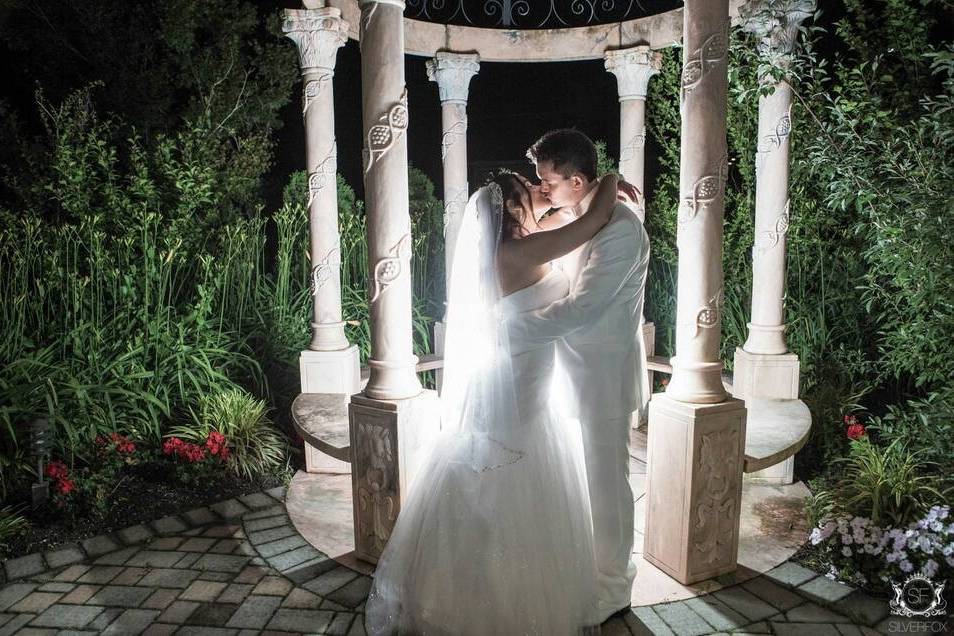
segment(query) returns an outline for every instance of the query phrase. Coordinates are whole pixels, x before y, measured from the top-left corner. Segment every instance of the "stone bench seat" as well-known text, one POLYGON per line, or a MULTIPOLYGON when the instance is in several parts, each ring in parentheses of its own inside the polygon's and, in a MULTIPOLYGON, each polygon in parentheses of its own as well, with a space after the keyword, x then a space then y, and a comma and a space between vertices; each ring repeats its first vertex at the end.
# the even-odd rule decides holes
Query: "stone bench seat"
POLYGON ((749 398, 746 402, 747 413, 744 473, 752 473, 776 465, 798 452, 807 442, 811 428, 811 412, 802 400, 778 400, 762 398, 749 398))

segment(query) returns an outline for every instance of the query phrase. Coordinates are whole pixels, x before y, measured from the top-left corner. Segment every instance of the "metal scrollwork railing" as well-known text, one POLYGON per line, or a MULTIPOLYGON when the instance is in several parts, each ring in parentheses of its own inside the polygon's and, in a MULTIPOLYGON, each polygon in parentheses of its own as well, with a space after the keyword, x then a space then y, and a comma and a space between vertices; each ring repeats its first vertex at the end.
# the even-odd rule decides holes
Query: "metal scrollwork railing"
POLYGON ((640 18, 671 10, 682 6, 682 2, 675 0, 406 0, 405 17, 425 21, 447 24, 508 29, 542 29, 575 27, 617 22, 640 18))

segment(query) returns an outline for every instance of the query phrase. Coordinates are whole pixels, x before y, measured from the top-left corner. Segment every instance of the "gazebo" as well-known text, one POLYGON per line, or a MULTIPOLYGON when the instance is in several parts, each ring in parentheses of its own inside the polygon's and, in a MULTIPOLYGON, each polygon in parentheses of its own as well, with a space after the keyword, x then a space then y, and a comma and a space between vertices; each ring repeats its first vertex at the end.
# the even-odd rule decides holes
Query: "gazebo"
POLYGON ((760 37, 759 52, 767 66, 785 67, 796 42, 799 24, 814 10, 814 0, 687 0, 682 8, 635 20, 557 29, 497 29, 442 24, 406 18, 404 0, 305 0, 305 9, 286 11, 283 30, 297 44, 304 83, 302 109, 305 120, 313 307, 311 343, 300 359, 301 393, 293 405, 293 420, 305 441, 306 469, 295 480, 336 475, 338 487, 302 486, 308 501, 295 503, 296 483, 289 490, 289 509, 315 502, 349 499, 353 517, 336 521, 332 534, 352 532, 354 554, 338 559, 358 568, 374 562, 385 545, 414 472, 419 441, 439 424, 439 392, 423 389, 416 373, 441 367, 441 324, 435 326, 436 355, 419 360, 412 352, 407 140, 408 116, 403 55, 427 56, 428 77, 438 84, 442 110, 443 193, 447 272, 462 212, 470 191, 467 181, 467 107, 469 83, 483 62, 530 62, 605 59, 605 69, 616 76, 620 106, 620 171, 644 192, 645 114, 650 78, 659 71, 659 49, 682 42, 680 203, 678 213, 678 272, 676 354, 671 360, 653 355, 654 325, 642 324, 650 371, 672 375, 666 391, 654 394, 649 404, 643 559, 685 586, 738 570, 743 481, 786 489, 793 481, 793 457, 806 440, 812 423, 808 409, 798 398, 799 359, 785 344, 784 309, 791 87, 766 72, 761 81, 774 89, 759 99, 757 147, 753 148, 757 179, 751 315, 747 343, 736 350, 733 377, 724 376, 719 352, 723 292, 722 247, 726 159, 727 51, 730 19, 760 37), (360 41, 361 51, 364 180, 369 253, 372 350, 368 368, 360 369, 357 347, 347 342, 342 321, 338 222, 335 183, 337 151, 332 93, 336 53, 348 38, 360 41), (339 486, 350 475, 350 489, 339 486))

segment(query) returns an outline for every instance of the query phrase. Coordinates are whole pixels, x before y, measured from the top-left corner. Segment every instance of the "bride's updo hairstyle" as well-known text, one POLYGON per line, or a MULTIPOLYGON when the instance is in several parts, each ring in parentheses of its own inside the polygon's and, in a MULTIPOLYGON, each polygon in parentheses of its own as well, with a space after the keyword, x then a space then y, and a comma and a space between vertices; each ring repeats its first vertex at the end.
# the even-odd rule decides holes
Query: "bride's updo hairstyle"
POLYGON ((491 178, 491 182, 498 184, 501 189, 505 208, 502 223, 501 233, 503 241, 522 238, 529 234, 524 224, 526 220, 533 218, 530 195, 524 184, 515 173, 508 171, 501 171, 491 178))

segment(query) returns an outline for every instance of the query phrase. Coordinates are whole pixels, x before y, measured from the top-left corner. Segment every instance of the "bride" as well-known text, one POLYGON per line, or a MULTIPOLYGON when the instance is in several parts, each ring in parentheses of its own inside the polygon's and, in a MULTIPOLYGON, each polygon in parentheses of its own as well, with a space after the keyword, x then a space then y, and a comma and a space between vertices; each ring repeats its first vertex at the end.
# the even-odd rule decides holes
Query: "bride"
POLYGON ((458 239, 449 291, 441 431, 427 451, 378 565, 366 609, 366 624, 369 634, 511 635, 526 634, 576 634, 599 623, 596 612, 596 570, 580 429, 562 418, 551 407, 551 381, 555 365, 553 345, 511 356, 509 335, 502 326, 507 315, 538 309, 568 295, 569 280, 549 263, 588 241, 608 222, 617 198, 617 176, 604 177, 587 212, 568 224, 556 217, 542 219, 550 204, 537 188, 513 173, 503 173, 475 193, 467 204, 458 239))

